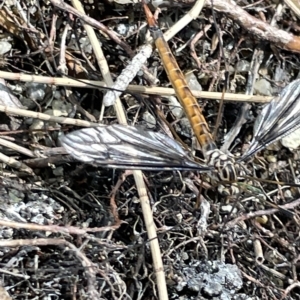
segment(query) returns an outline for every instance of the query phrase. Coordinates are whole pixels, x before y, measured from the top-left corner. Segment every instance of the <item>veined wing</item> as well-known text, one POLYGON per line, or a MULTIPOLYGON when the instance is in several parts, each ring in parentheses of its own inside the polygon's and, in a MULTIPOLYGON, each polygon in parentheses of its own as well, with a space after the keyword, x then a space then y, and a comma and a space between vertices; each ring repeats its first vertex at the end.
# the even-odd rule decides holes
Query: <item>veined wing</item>
POLYGON ((261 120, 254 134, 253 139, 248 149, 241 158, 241 160, 245 160, 270 144, 282 138, 300 127, 300 78, 287 85, 282 91, 279 97, 275 98, 262 109, 261 116, 261 120))
POLYGON ((201 172, 211 171, 212 169, 203 164, 196 162, 190 158, 181 146, 174 140, 163 134, 156 132, 147 131, 137 127, 114 124, 116 125, 102 126, 82 129, 71 133, 60 138, 61 143, 68 153, 78 160, 111 168, 139 169, 144 170, 179 170, 196 169, 201 172))

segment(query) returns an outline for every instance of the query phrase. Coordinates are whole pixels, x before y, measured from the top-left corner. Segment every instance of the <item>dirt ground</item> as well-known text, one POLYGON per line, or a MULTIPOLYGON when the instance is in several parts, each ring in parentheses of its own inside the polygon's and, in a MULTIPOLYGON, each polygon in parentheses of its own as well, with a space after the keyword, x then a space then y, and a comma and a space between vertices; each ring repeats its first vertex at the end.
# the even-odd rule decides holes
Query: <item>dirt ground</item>
POLYGON ((300 93, 299 76, 300 30, 300 1, 235 1, 231 0, 197 1, 156 1, 149 4, 174 56, 201 108, 216 144, 223 152, 232 152, 232 160, 239 165, 238 182, 220 182, 219 175, 208 165, 206 153, 195 140, 190 123, 176 98, 159 54, 154 45, 147 58, 143 53, 132 63, 133 56, 151 40, 142 4, 133 0, 81 1, 5 0, 0 7, 0 136, 0 299, 81 299, 300 299, 299 268, 299 159, 300 131, 281 139, 300 124, 298 102, 300 93), (127 65, 128 69, 116 89, 123 90, 122 84, 131 76, 130 85, 113 106, 102 106, 103 97, 127 65), (262 110, 277 95, 282 101, 278 109, 262 110), (258 142, 253 153, 244 156, 254 135, 258 142), (95 126, 99 124, 108 125, 99 134, 95 126), (125 122, 137 129, 116 126, 125 122), (287 94, 280 94, 286 85, 287 94), (224 194, 224 187, 231 191, 224 194))

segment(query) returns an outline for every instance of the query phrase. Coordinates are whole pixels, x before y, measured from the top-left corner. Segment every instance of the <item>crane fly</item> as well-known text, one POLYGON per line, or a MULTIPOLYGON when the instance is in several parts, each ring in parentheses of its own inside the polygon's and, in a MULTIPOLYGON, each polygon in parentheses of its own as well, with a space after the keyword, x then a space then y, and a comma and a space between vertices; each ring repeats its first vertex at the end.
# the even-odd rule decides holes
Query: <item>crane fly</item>
MULTIPOLYGON (((138 127, 119 125, 109 125, 82 129, 61 137, 61 143, 68 153, 78 160, 88 163, 92 163, 110 168, 117 168, 151 170, 196 170, 200 172, 206 172, 223 182, 237 181, 237 177, 240 176, 243 162, 268 145, 283 137, 300 126, 300 103, 299 99, 300 89, 300 80, 296 80, 285 87, 278 98, 274 98, 270 103, 265 106, 261 113, 261 120, 249 148, 237 161, 231 153, 224 153, 218 149, 213 139, 207 123, 203 115, 202 110, 192 93, 164 37, 147 5, 143 4, 150 30, 167 74, 191 124, 196 137, 200 143, 206 163, 197 162, 174 140, 161 133, 148 131, 138 127)), ((236 189, 232 188, 228 193, 234 193, 236 189)))
POLYGON ((145 2, 142 2, 151 34, 155 44, 163 63, 165 70, 172 85, 190 123, 194 133, 202 149, 203 154, 208 166, 212 167, 217 170, 217 177, 222 181, 236 181, 239 167, 236 163, 232 155, 224 153, 218 149, 216 144, 213 139, 208 125, 203 115, 202 110, 193 94, 192 93, 182 72, 179 67, 176 60, 171 51, 160 29, 157 25, 153 15, 145 2))
MULTIPOLYGON (((61 143, 68 153, 78 160, 86 163, 90 163, 103 166, 110 168, 116 168, 150 170, 196 170, 200 172, 208 172, 214 174, 219 171, 207 164, 195 161, 183 147, 178 142, 162 133, 150 131, 144 129, 140 127, 115 124, 113 125, 99 125, 98 127, 86 128, 72 132, 67 135, 60 138, 61 143)), ((287 135, 300 127, 300 78, 287 85, 282 91, 280 95, 265 106, 261 112, 261 120, 254 133, 252 141, 247 151, 237 160, 237 164, 244 162, 256 153, 272 143, 287 135)))

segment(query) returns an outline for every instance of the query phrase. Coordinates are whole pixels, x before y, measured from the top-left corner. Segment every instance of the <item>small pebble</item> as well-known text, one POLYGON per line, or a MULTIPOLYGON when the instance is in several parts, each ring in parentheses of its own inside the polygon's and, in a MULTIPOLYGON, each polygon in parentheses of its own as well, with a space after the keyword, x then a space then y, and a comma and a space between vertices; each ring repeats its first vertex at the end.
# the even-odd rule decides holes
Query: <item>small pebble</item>
POLYGON ((199 82, 197 78, 193 72, 189 72, 185 74, 185 77, 188 84, 191 90, 202 91, 202 87, 199 82))
POLYGON ((272 163, 276 163, 277 162, 277 158, 273 155, 268 155, 266 158, 268 162, 272 163))
POLYGON ((249 71, 250 67, 250 62, 249 62, 245 60, 239 60, 236 65, 236 71, 240 73, 247 73, 249 71))
POLYGON ((10 51, 12 47, 11 43, 10 43, 6 41, 0 41, 0 55, 2 55, 10 51))
POLYGON ((176 118, 180 119, 183 115, 183 110, 181 105, 175 96, 172 96, 168 97, 169 106, 171 111, 176 118))
POLYGON ((148 128, 154 128, 156 125, 156 120, 154 116, 147 111, 143 114, 143 119, 146 123, 148 128))
POLYGON ((281 142, 283 146, 289 148, 290 150, 294 150, 299 148, 300 144, 300 129, 298 129, 281 139, 281 142))
POLYGON ((263 78, 256 81, 254 85, 254 93, 257 94, 267 96, 271 96, 272 94, 272 88, 271 83, 267 80, 263 78))
POLYGON ((237 211, 237 210, 235 207, 234 209, 232 205, 224 205, 221 207, 221 211, 224 212, 229 213, 233 212, 231 213, 236 213, 237 211))

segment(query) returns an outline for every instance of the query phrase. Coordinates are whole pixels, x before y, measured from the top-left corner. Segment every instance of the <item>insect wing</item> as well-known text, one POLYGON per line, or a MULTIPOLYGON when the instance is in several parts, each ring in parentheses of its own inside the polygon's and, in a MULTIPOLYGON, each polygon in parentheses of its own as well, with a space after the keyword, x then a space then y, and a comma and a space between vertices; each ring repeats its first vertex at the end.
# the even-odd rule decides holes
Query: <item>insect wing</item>
POLYGON ((279 97, 275 98, 262 109, 261 116, 261 120, 254 134, 253 139, 248 149, 241 159, 244 160, 261 150, 270 144, 282 138, 300 127, 300 81, 299 79, 292 82, 283 89, 279 97))
POLYGON ((78 130, 60 138, 61 143, 68 153, 78 160, 88 163, 91 163, 112 168, 141 169, 142 170, 179 170, 196 169, 201 172, 209 171, 212 169, 191 159, 180 145, 174 140, 163 134, 156 132, 147 131, 137 127, 120 125, 111 125, 109 126, 102 126, 78 130))

